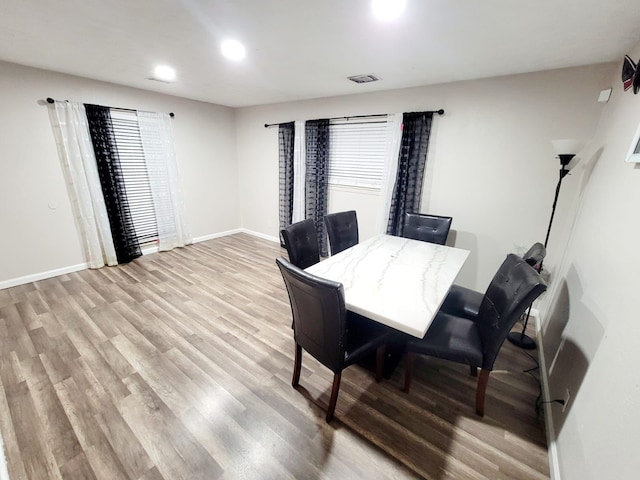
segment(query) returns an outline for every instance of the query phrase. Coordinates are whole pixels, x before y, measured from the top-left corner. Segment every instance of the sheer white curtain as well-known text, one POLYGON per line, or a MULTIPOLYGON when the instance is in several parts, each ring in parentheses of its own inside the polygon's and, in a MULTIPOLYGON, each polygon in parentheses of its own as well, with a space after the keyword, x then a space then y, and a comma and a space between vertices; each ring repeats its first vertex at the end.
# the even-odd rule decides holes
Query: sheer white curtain
POLYGON ((158 248, 161 252, 191 243, 190 235, 184 217, 184 209, 178 169, 174 151, 170 115, 162 113, 137 111, 138 121, 153 200, 159 237, 158 248))
POLYGON ((294 178, 292 218, 292 224, 305 219, 305 189, 306 167, 305 129, 305 121, 295 121, 294 128, 294 178))
POLYGON ((72 206, 86 259, 90 268, 99 268, 105 265, 117 265, 117 259, 108 218, 97 169, 96 161, 89 132, 84 104, 79 103, 57 101, 48 105, 48 111, 72 206))
POLYGON ((387 123, 385 153, 384 165, 381 192, 382 208, 378 220, 377 229, 378 233, 386 233, 391 205, 391 200, 395 183, 397 171, 399 152, 402 136, 402 127, 403 113, 394 113, 387 116, 387 123))

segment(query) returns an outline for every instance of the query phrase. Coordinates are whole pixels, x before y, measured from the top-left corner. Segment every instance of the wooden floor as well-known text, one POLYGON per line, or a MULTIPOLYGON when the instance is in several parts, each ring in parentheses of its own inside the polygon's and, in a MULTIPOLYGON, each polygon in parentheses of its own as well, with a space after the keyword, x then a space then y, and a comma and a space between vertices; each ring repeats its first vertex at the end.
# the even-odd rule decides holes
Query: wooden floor
POLYGON ((147 255, 128 265, 83 271, 0 291, 0 426, 11 479, 79 478, 182 479, 366 479, 410 478, 447 479, 549 479, 543 420, 535 415, 534 406, 539 387, 534 377, 522 372, 536 363, 523 352, 506 342, 489 381, 484 419, 474 413, 475 381, 463 366, 427 358, 418 359, 410 396, 400 392, 404 370, 400 365, 391 378, 376 385, 371 373, 355 365, 344 371, 335 419, 329 426, 323 421, 333 374, 305 354, 299 390, 291 387, 293 347, 290 306, 275 259, 285 253, 275 244, 241 233, 160 254, 147 255))

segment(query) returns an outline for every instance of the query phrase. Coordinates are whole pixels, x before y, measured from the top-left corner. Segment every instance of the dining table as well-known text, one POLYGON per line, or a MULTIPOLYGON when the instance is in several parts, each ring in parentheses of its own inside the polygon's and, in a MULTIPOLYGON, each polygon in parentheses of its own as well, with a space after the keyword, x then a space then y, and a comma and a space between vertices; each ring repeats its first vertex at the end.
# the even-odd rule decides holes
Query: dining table
POLYGON ((395 236, 382 234, 370 238, 307 268, 306 271, 314 275, 339 282, 343 285, 346 309, 415 337, 422 338, 436 315, 469 254, 468 250, 395 236))

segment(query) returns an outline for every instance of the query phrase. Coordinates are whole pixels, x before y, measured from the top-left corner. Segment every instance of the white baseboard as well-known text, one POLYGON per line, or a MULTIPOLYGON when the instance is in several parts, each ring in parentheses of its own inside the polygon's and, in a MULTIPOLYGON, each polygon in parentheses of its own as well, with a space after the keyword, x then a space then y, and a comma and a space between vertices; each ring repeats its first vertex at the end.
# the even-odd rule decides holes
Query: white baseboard
POLYGON ((28 275, 8 280, 0 281, 0 289, 3 289, 25 284, 54 277, 83 270, 88 268, 88 263, 83 263, 77 265, 65 267, 48 271, 28 275))
POLYGON ((542 346, 541 321, 536 311, 536 335, 538 347, 540 380, 542 391, 542 400, 547 403, 544 403, 546 431, 547 436, 548 454, 551 480, 561 480, 559 465, 555 431, 553 425, 550 399, 546 363, 542 346))
POLYGON ((272 236, 260 233, 260 232, 253 231, 248 229, 243 228, 239 230, 239 231, 265 240, 277 243, 280 243, 280 239, 277 237, 272 236))
MULTIPOLYGON (((78 264, 79 265, 70 266, 48 271, 28 275, 8 280, 0 281, 0 290, 58 276, 83 270, 88 268, 88 263, 78 264)), ((279 243, 279 238, 242 228, 240 228, 194 238, 192 243, 197 243, 209 240, 239 233, 245 233, 269 241, 279 243)), ((158 246, 150 246, 142 249, 143 256, 158 252, 158 246)))
POLYGON ((203 236, 197 237, 193 239, 193 243, 197 243, 209 240, 226 236, 238 233, 242 233, 244 229, 232 229, 234 230, 230 230, 216 233, 203 236))

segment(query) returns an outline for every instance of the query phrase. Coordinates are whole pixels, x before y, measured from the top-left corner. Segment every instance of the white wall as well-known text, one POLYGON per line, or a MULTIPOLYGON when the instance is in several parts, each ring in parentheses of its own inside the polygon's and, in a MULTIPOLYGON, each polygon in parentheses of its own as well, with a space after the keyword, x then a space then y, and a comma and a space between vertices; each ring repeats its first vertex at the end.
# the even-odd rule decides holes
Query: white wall
MULTIPOLYGON (((550 140, 555 138, 592 137, 602 108, 596 101, 600 90, 608 86, 611 65, 592 66, 424 87, 238 109, 237 115, 237 146, 241 197, 240 210, 242 227, 277 237, 278 225, 278 151, 277 128, 265 128, 263 124, 325 117, 445 109, 445 116, 434 118, 422 206, 422 212, 452 215, 456 246, 471 250, 471 255, 458 280, 461 284, 483 290, 508 251, 544 240, 559 166, 550 140)), ((338 199, 330 192, 329 210, 334 211, 357 207, 359 222, 368 233, 375 230, 370 219, 378 219, 379 197, 338 199)))
POLYGON ((238 186, 235 144, 235 114, 233 109, 51 72, 0 62, 0 207, 0 282, 85 263, 73 218, 46 107, 41 102, 47 97, 112 106, 174 113, 173 126, 177 158, 181 175, 187 219, 194 237, 209 235, 239 227, 239 212, 237 208, 238 186))
MULTIPOLYGON (((567 388, 572 396, 565 414, 556 405, 551 408, 562 480, 637 478, 640 462, 636 450, 640 442, 640 385, 638 379, 640 324, 637 319, 640 300, 636 293, 640 251, 634 243, 640 235, 637 207, 640 203, 640 167, 623 162, 640 117, 640 96, 621 90, 618 65, 602 65, 395 91, 232 110, 216 106, 0 62, 0 281, 83 263, 83 259, 46 110, 38 101, 47 97, 175 113, 174 130, 188 218, 194 236, 205 236, 240 226, 275 237, 278 229, 278 182, 277 129, 264 129, 263 123, 334 116, 446 108, 447 115, 434 121, 423 210, 453 215, 457 246, 473 250, 461 282, 482 290, 506 251, 544 239, 559 166, 549 141, 553 138, 579 137, 592 139, 579 165, 564 181, 546 263, 553 274, 547 299, 548 311, 543 310, 543 349, 549 370, 551 398, 563 398, 567 388), (613 85, 612 99, 604 108, 595 102, 599 91, 613 85)), ((376 195, 363 196, 345 188, 331 191, 330 210, 356 207, 363 220, 363 238, 371 235, 379 199, 376 195)), ((640 58, 640 43, 631 53, 632 58, 640 58)))
MULTIPOLYGON (((640 120, 640 95, 623 91, 620 77, 621 63, 610 69, 609 85, 613 87, 611 99, 604 109, 600 123, 581 161, 563 186, 560 203, 570 207, 563 212, 565 221, 550 243, 551 250, 562 249, 564 257, 551 286, 542 331, 545 359, 549 368, 550 398, 564 398, 568 388, 571 398, 564 414, 559 404, 550 407, 562 480, 638 479, 640 468, 640 384, 638 370, 640 363, 639 280, 640 250, 636 244, 640 236, 640 165, 625 163, 625 158, 640 120)), ((629 54, 634 60, 640 57, 640 43, 629 54)))

